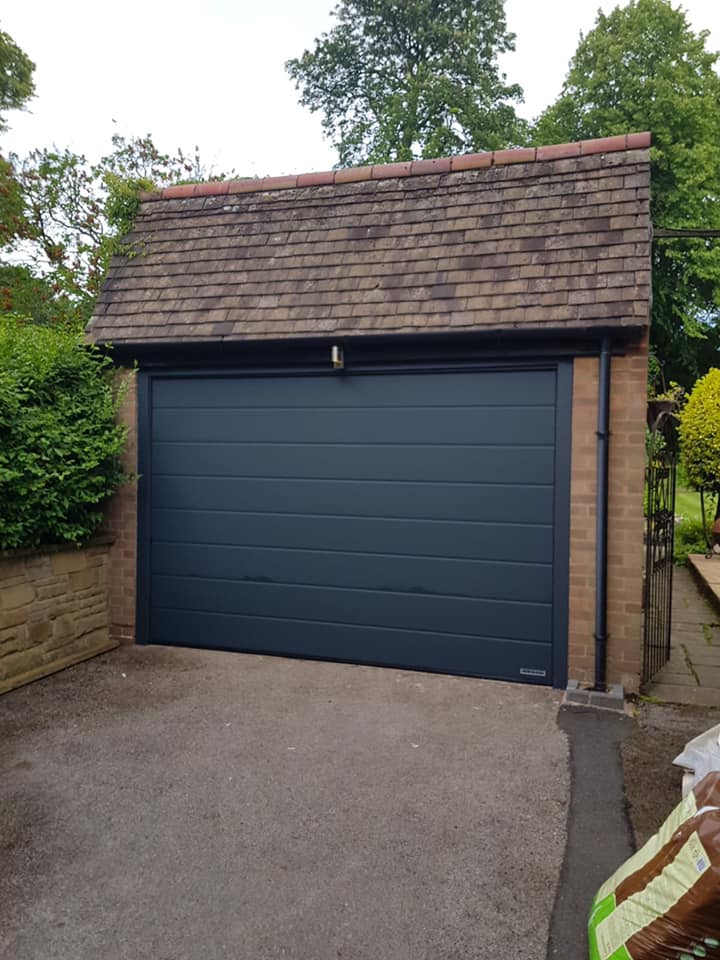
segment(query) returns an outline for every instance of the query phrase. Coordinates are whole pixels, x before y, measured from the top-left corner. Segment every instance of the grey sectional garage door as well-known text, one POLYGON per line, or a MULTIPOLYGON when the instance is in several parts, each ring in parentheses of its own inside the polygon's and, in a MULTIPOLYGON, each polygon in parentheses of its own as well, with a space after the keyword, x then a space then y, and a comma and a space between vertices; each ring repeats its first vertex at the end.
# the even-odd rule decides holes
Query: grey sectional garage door
POLYGON ((314 376, 162 376, 152 377, 148 475, 143 484, 147 581, 143 590, 149 642, 316 657, 550 683, 561 659, 553 649, 558 591, 554 581, 557 450, 557 370, 314 376))

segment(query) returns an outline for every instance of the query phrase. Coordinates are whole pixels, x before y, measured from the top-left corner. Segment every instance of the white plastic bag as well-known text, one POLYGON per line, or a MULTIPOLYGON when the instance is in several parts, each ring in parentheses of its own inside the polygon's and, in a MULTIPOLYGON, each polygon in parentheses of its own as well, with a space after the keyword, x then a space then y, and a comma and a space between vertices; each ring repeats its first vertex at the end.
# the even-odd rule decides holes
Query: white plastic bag
POLYGON ((720 723, 706 731, 687 743, 683 751, 673 760, 673 764, 683 768, 685 772, 682 783, 682 794, 683 798, 709 773, 713 771, 720 771, 720 723))

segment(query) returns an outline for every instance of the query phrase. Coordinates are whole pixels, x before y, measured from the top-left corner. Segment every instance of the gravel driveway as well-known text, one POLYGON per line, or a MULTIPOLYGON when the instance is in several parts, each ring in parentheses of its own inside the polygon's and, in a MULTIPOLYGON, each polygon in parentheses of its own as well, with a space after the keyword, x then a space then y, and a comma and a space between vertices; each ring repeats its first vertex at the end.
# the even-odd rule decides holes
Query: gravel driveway
POLYGON ((0 698, 0 957, 15 960, 263 960, 270 957, 309 960, 433 960, 505 957, 538 960, 545 957, 549 922, 564 848, 569 785, 566 740, 556 725, 557 693, 547 689, 392 670, 168 648, 123 648, 0 698))

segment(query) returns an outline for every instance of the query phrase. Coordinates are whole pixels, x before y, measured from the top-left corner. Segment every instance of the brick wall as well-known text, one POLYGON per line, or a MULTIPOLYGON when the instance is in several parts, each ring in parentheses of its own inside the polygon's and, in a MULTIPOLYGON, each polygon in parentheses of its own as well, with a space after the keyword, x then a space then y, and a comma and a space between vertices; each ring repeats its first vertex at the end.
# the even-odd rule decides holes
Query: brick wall
MULTIPOLYGON (((625 355, 612 358, 611 379, 608 562, 608 649, 607 678, 610 683, 622 683, 627 691, 637 691, 639 684, 642 630, 643 502, 644 470, 644 440, 647 364, 647 342, 628 347, 625 355)), ((574 363, 572 450, 569 623, 569 677, 591 683, 594 677, 595 554, 598 358, 577 358, 574 363)))
POLYGON ((117 645, 109 635, 109 620, 107 599, 110 547, 106 542, 82 548, 63 548, 48 552, 16 552, 0 555, 0 693, 101 653, 117 645))
MULTIPOLYGON (((136 557, 137 543, 136 533, 137 517, 137 482, 131 482, 120 487, 110 500, 107 512, 107 525, 114 539, 110 555, 110 586, 109 597, 110 619, 110 636, 119 643, 132 643, 135 639, 136 557)), ((125 394, 119 418, 128 425, 128 437, 123 457, 124 468, 130 474, 137 474, 137 377, 133 371, 121 370, 118 374, 125 387, 125 394)))

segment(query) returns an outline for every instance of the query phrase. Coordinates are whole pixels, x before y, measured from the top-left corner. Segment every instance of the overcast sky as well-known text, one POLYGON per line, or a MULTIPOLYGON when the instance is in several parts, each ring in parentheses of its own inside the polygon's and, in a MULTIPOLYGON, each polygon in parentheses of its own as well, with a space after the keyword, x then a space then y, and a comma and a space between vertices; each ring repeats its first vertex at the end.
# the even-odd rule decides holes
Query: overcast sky
MULTIPOLYGON (((337 157, 322 136, 319 118, 297 104, 297 93, 284 70, 284 62, 312 45, 314 38, 331 26, 332 0, 192 0, 122 0, 118 4, 93 0, 3 0, 0 28, 11 35, 36 63, 37 96, 26 113, 10 113, 11 130, 2 137, 2 149, 22 153, 35 146, 68 146, 95 159, 108 150, 113 131, 126 135, 150 133, 163 150, 198 145, 204 162, 243 175, 263 175, 329 169, 337 157)), ((526 100, 521 112, 531 119, 556 97, 581 32, 591 30, 598 7, 609 12, 617 3, 600 0, 506 0, 508 27, 517 34, 516 52, 502 60, 508 80, 522 84, 526 100)), ((687 0, 683 5, 695 30, 710 29, 710 49, 720 49, 720 3, 716 0, 687 0)))

